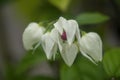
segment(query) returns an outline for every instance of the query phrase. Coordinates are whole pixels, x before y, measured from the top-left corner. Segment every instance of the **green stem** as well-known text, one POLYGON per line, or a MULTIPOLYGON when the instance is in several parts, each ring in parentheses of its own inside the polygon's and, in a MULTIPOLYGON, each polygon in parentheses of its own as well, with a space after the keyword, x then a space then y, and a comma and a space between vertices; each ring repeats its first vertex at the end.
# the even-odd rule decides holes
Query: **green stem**
POLYGON ((45 26, 47 27, 45 32, 43 33, 45 33, 53 28, 53 24, 57 21, 55 20, 53 21, 47 24, 49 25, 45 26))

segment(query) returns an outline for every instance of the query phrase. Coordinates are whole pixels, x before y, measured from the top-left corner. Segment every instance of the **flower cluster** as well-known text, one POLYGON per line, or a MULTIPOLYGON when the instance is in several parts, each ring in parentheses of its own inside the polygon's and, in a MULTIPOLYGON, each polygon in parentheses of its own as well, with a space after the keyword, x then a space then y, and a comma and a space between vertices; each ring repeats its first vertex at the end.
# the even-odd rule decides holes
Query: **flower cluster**
POLYGON ((23 43, 26 50, 29 50, 34 49, 33 46, 35 43, 39 43, 39 45, 41 45, 47 57, 47 59, 55 58, 55 55, 59 49, 59 51, 63 59, 68 66, 71 66, 73 63, 79 51, 81 54, 90 60, 94 63, 96 63, 102 60, 102 42, 98 34, 93 32, 85 33, 84 35, 80 34, 80 30, 78 24, 75 20, 66 20, 65 18, 61 17, 60 17, 57 22, 52 25, 54 26, 53 29, 50 31, 46 31, 45 27, 38 25, 40 24, 34 23, 30 23, 26 29, 25 30, 23 34, 23 43))

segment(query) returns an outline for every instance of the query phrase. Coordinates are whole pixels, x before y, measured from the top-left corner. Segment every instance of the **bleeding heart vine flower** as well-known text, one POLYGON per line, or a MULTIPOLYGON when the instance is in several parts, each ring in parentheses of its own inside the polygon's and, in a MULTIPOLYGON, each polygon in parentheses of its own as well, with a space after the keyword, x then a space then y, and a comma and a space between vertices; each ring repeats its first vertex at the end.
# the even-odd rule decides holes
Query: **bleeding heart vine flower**
POLYGON ((33 45, 37 43, 41 40, 41 36, 42 36, 45 30, 45 28, 43 28, 43 27, 38 25, 37 23, 33 22, 31 23, 30 23, 23 33, 23 44, 26 50, 30 50, 33 49, 33 45))
POLYGON ((78 24, 75 20, 66 20, 65 18, 61 17, 60 17, 58 21, 54 24, 55 28, 57 29, 61 36, 63 40, 67 40, 67 41, 70 46, 73 42, 75 38, 76 35, 77 39, 80 39, 80 34, 78 24))
POLYGON ((75 36, 79 42, 80 40, 80 33, 77 22, 74 20, 66 20, 65 18, 61 17, 60 17, 58 21, 54 24, 55 27, 58 31, 60 38, 59 36, 58 44, 61 55, 63 59, 68 66, 71 66, 73 63, 77 55, 78 51, 78 47, 76 43, 75 42, 75 36))
POLYGON ((80 41, 80 45, 78 46, 80 46, 80 50, 82 54, 94 63, 101 61, 102 61, 102 42, 98 34, 93 32, 89 32, 91 33, 88 33, 84 35, 83 36, 80 41))

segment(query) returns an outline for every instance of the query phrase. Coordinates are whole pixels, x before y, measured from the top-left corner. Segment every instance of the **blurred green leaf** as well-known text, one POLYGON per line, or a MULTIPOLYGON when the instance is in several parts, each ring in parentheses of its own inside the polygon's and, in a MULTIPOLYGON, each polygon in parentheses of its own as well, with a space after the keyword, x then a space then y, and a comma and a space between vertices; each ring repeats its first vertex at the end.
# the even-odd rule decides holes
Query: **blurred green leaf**
POLYGON ((60 72, 61 76, 60 75, 61 79, 62 80, 106 80, 106 76, 107 78, 106 74, 103 69, 102 64, 100 64, 96 65, 89 61, 89 60, 82 56, 80 57, 79 55, 77 59, 75 62, 75 65, 74 63, 71 67, 67 67, 66 65, 63 65, 61 68, 61 74, 60 72))
POLYGON ((61 80, 79 80, 79 75, 80 75, 77 69, 76 70, 76 66, 73 66, 70 68, 65 65, 63 65, 61 69, 61 71, 60 76, 61 80))
POLYGON ((109 18, 109 17, 100 13, 83 13, 79 15, 78 15, 76 19, 80 25, 92 24, 96 24, 104 22, 108 20, 109 18))
POLYGON ((69 5, 71 0, 50 0, 48 1, 62 11, 66 11, 68 9, 68 5, 69 5))
POLYGON ((34 53, 33 55, 32 52, 33 51, 30 51, 27 53, 26 54, 21 61, 18 66, 16 70, 16 74, 19 75, 27 71, 28 70, 34 65, 41 62, 46 60, 46 58, 42 50, 40 48, 39 50, 37 49, 34 53))
POLYGON ((110 77, 120 77, 120 48, 114 48, 114 49, 107 51, 104 56, 103 61, 104 68, 107 73, 110 77))
POLYGON ((31 22, 32 21, 36 22, 37 20, 37 22, 41 21, 45 20, 43 21, 48 20, 53 20, 57 18, 58 18, 61 13, 60 10, 57 9, 57 8, 50 4, 48 0, 20 0, 16 2, 15 5, 16 10, 18 14, 18 18, 20 15, 24 18, 22 19, 27 19, 25 20, 31 22))
POLYGON ((5 79, 8 80, 13 80, 14 78, 14 71, 13 73, 14 69, 13 65, 9 64, 11 63, 6 63, 5 66, 5 79))

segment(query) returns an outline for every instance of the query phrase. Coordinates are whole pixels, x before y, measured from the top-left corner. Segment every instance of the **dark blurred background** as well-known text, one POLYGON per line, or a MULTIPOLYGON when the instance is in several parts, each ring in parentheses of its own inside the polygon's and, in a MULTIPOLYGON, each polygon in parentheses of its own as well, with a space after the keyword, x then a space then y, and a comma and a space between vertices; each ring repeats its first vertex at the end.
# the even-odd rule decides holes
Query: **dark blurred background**
MULTIPOLYGON (((59 18, 59 16, 62 16, 68 19, 72 19, 70 18, 77 19, 78 17, 78 23, 79 21, 80 28, 88 32, 93 31, 99 33, 103 41, 104 45, 104 50, 106 50, 111 47, 113 47, 120 46, 120 0, 0 0, 0 80, 6 80, 8 76, 12 76, 12 74, 11 74, 6 74, 7 69, 12 66, 14 68, 21 60, 25 54, 26 52, 23 47, 22 38, 22 34, 24 30, 30 22, 37 22, 50 20, 49 21, 55 20, 59 18), (81 14, 86 13, 93 13, 95 12, 106 15, 109 19, 105 21, 100 23, 80 24, 78 16, 79 17, 81 14)), ((38 74, 53 76, 59 76, 55 73, 57 73, 57 70, 51 69, 51 67, 46 63, 48 62, 44 62, 42 63, 37 65, 33 67, 29 73, 29 75, 40 75, 38 74)), ((14 73, 14 69, 13 69, 9 68, 11 69, 14 73)), ((9 70, 8 69, 8 73, 9 73, 9 70)))

